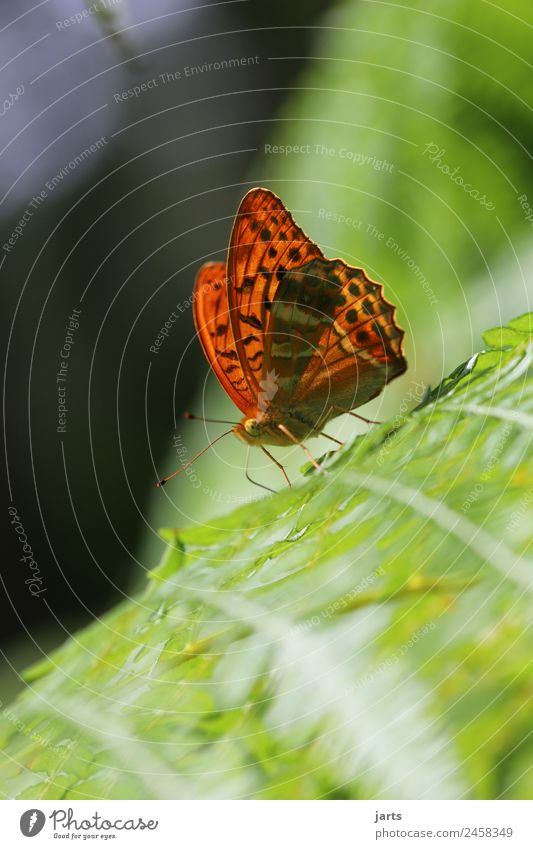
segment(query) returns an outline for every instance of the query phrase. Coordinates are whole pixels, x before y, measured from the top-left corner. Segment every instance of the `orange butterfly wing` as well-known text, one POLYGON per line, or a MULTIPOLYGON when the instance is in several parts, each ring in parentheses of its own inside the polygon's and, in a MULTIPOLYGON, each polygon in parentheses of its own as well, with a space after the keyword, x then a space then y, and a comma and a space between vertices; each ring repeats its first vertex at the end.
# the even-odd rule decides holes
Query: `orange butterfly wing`
POLYGON ((257 397, 261 391, 260 384, 265 371, 263 359, 269 343, 266 337, 270 319, 269 312, 277 290, 280 276, 287 270, 295 268, 315 258, 324 258, 320 250, 296 224, 292 216, 279 198, 271 191, 259 187, 248 192, 241 202, 233 225, 228 256, 228 301, 236 348, 245 378, 252 394, 257 397))
POLYGON ((224 389, 246 416, 256 415, 262 387, 275 376, 276 392, 269 398, 271 410, 295 412, 307 421, 316 422, 363 404, 378 394, 386 383, 403 373, 406 367, 402 346, 404 332, 395 324, 395 308, 383 295, 383 287, 368 278, 363 269, 350 266, 340 259, 328 260, 315 243, 298 227, 280 199, 269 190, 257 188, 247 193, 240 204, 232 230, 226 270, 224 263, 207 263, 201 268, 196 280, 194 294, 194 314, 196 327, 206 356, 224 389))
POLYGON ((247 416, 255 409, 255 400, 249 389, 242 370, 234 341, 230 320, 227 294, 226 265, 222 262, 208 262, 201 267, 196 277, 193 293, 193 313, 196 330, 208 362, 223 388, 239 409, 247 416))
POLYGON ((368 278, 363 269, 349 266, 341 260, 317 259, 285 274, 280 282, 272 308, 269 332, 272 342, 265 357, 265 370, 273 369, 278 375, 278 383, 293 405, 306 419, 316 420, 320 408, 330 406, 347 411, 366 402, 379 393, 385 384, 405 371, 406 365, 402 349, 403 333, 395 322, 395 308, 383 295, 383 287, 368 278))
POLYGON ((383 287, 368 278, 363 269, 351 267, 341 260, 328 260, 312 240, 296 225, 292 216, 274 193, 264 189, 253 189, 243 198, 234 223, 228 258, 228 300, 237 353, 251 393, 257 398, 261 383, 275 372, 276 394, 271 400, 276 408, 297 410, 304 418, 316 421, 321 408, 351 409, 364 403, 379 393, 385 384, 406 370, 402 347, 403 333, 395 324, 395 308, 383 297, 383 287))

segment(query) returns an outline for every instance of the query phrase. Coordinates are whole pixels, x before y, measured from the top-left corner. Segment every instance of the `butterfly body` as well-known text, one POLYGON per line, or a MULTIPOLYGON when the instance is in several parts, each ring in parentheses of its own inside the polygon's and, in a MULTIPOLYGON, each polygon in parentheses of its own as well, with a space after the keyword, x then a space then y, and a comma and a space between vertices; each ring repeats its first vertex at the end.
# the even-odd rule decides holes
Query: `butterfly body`
POLYGON ((313 424, 305 421, 289 410, 279 409, 267 415, 258 410, 257 416, 249 417, 243 417, 239 423, 234 426, 233 432, 239 439, 249 445, 269 445, 286 446, 295 443, 282 428, 289 432, 300 442, 308 438, 319 435, 326 423, 327 419, 322 420, 318 423, 313 424))
POLYGON ((327 259, 317 245, 296 225, 292 216, 275 193, 259 187, 248 192, 242 200, 233 225, 227 261, 205 263, 197 274, 193 297, 195 325, 207 359, 226 392, 244 415, 232 431, 247 445, 289 445, 319 434, 331 418, 360 406, 379 394, 387 382, 404 373, 403 332, 395 323, 395 308, 383 295, 383 287, 368 277, 362 268, 352 267, 340 259, 327 259))

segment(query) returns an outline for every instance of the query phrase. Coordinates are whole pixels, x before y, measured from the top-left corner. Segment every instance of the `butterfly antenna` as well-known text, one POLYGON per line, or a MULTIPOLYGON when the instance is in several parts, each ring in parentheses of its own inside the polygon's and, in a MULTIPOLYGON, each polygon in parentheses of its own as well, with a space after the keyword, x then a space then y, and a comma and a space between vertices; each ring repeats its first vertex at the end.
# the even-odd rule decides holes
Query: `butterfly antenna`
POLYGON ((277 492, 273 489, 251 478, 249 471, 248 466, 250 451, 250 446, 247 446, 246 462, 245 467, 245 476, 249 482, 272 493, 276 493, 277 492))
POLYGON ((209 423, 222 423, 226 424, 237 425, 239 422, 234 422, 227 420, 222 420, 206 418, 201 416, 196 415, 187 411, 183 415, 184 419, 201 421, 209 423))
POLYGON ((217 437, 204 448, 194 456, 191 460, 174 472, 157 482, 156 487, 161 488, 170 480, 186 469, 197 459, 216 443, 224 437, 233 431, 229 430, 217 437))

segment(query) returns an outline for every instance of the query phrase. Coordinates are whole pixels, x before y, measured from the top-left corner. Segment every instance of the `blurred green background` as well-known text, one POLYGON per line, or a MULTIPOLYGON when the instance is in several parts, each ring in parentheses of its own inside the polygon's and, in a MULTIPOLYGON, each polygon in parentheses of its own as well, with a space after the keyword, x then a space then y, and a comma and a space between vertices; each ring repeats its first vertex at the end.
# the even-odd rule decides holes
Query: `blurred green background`
MULTIPOLYGON (((183 410, 232 418, 236 413, 208 371, 187 308, 156 357, 148 349, 171 311, 190 296, 195 273, 205 259, 223 259, 237 202, 249 187, 260 184, 277 191, 305 231, 330 255, 366 268, 398 307, 398 322, 406 331, 408 372, 361 412, 380 419, 394 415, 402 405, 414 406, 421 384, 433 384, 481 346, 480 331, 531 309, 531 211, 533 200, 531 80, 533 11, 529 3, 515 0, 502 8, 483 0, 396 4, 358 0, 330 4, 316 1, 301 8, 282 4, 214 4, 190 16, 173 14, 157 29, 153 4, 122 4, 114 19, 80 23, 70 47, 53 22, 66 14, 62 6, 45 8, 50 20, 28 17, 12 26, 25 45, 50 30, 53 34, 32 66, 34 51, 26 54, 17 76, 6 79, 5 92, 27 76, 27 95, 3 117, 3 129, 26 109, 25 124, 9 126, 9 142, 20 158, 7 164, 15 183, 36 157, 16 138, 23 125, 38 143, 39 163, 49 147, 36 114, 64 108, 54 131, 58 149, 87 106, 87 92, 102 84, 94 104, 108 122, 57 157, 60 165, 104 131, 111 141, 95 162, 69 177, 27 229, 22 243, 3 262, 3 312, 11 321, 7 365, 7 435, 11 496, 23 515, 49 586, 45 603, 34 603, 20 579, 19 552, 7 527, 4 611, 4 695, 20 687, 17 672, 135 587, 164 550, 156 528, 203 523, 262 492, 245 482, 243 446, 229 437, 162 492, 152 484, 220 433, 220 426, 183 422, 183 410), (54 377, 65 320, 90 281, 71 385, 69 430, 62 447, 56 435, 54 377), (260 56, 260 61, 227 73, 202 74, 119 103, 113 94, 167 71, 233 56, 260 56), (64 63, 45 77, 44 88, 29 87, 36 74, 59 60, 50 44, 61 34, 64 63)), ((4 243, 46 175, 45 171, 0 211, 4 243)), ((280 473, 254 458, 253 474, 263 482, 281 488, 280 473)), ((298 450, 277 452, 295 478, 303 461, 298 450)), ((340 419, 331 431, 344 439, 365 426, 340 419)), ((17 3, 3 7, 4 22, 16 19, 17 3)), ((317 456, 327 447, 316 442, 309 446, 317 456)))

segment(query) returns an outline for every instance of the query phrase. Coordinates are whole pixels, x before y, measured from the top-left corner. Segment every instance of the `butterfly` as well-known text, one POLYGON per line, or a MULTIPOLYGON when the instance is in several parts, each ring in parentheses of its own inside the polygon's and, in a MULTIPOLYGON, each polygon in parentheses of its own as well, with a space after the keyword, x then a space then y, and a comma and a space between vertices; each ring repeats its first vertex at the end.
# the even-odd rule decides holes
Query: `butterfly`
POLYGON ((252 188, 242 199, 233 225, 226 262, 207 262, 200 268, 194 284, 193 309, 196 330, 208 362, 226 393, 244 415, 239 422, 233 424, 232 433, 249 446, 258 446, 281 469, 290 485, 284 469, 265 446, 300 445, 316 465, 302 440, 323 434, 326 423, 340 414, 347 413, 377 396, 388 382, 404 373, 407 366, 403 353, 403 332, 395 323, 395 307, 384 297, 382 285, 370 279, 362 268, 350 266, 341 259, 329 259, 301 229, 278 196, 266 188, 252 188))

